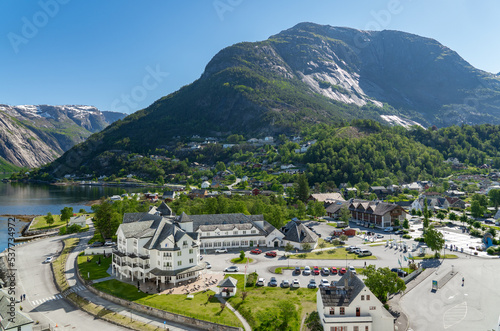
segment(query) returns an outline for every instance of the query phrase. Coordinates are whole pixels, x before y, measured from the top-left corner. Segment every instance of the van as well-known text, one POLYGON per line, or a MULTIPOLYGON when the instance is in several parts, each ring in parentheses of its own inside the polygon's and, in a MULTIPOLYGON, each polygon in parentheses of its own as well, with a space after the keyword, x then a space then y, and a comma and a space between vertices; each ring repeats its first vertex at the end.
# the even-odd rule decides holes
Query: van
POLYGON ((362 257, 360 256, 371 256, 372 254, 372 252, 367 249, 361 249, 360 251, 359 249, 358 256, 362 257))

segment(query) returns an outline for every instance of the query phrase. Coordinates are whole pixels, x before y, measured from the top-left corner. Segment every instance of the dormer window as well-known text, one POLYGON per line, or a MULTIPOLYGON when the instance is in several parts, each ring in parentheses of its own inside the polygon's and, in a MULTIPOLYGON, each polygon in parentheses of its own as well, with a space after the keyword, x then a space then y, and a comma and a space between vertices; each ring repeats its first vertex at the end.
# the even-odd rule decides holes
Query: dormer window
POLYGON ((335 309, 336 308, 332 307, 330 309, 330 313, 329 311, 330 315, 335 315, 335 309))

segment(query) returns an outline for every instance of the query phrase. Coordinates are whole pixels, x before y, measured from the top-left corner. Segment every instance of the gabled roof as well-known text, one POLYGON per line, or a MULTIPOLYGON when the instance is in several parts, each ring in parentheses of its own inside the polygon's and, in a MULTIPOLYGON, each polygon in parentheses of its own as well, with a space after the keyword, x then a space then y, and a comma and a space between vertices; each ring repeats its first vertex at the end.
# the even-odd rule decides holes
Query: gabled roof
POLYGON ((274 230, 274 226, 271 230, 272 225, 266 222, 264 223, 264 227, 259 226, 255 221, 262 221, 264 220, 262 215, 257 215, 249 216, 241 213, 225 214, 214 214, 188 215, 183 212, 177 221, 181 223, 186 222, 193 222, 193 231, 203 230, 204 231, 212 231, 218 228, 218 229, 228 231, 237 228, 242 230, 246 230, 255 227, 261 235, 266 235, 274 230))
POLYGON ((288 222, 283 229, 285 235, 283 239, 284 240, 300 243, 315 243, 319 237, 299 221, 297 220, 293 220, 288 222))
POLYGON ((158 213, 159 211, 162 216, 173 216, 175 215, 172 211, 170 207, 163 201, 157 209, 158 213))
POLYGON ((34 323, 34 321, 22 312, 16 310, 14 316, 10 315, 11 312, 9 304, 11 301, 11 296, 7 294, 4 290, 0 290, 0 323, 3 330, 10 329, 16 329, 21 326, 34 323))
POLYGON ((345 307, 349 306, 356 297, 363 289, 366 285, 357 276, 349 271, 342 276, 335 286, 324 287, 319 289, 323 303, 324 307, 330 307, 341 306, 345 307))
POLYGON ((329 200, 344 200, 344 199, 340 193, 332 192, 330 193, 323 193, 311 194, 311 198, 317 201, 324 202, 328 201, 329 200))
POLYGON ((237 280, 231 277, 228 277, 219 282, 218 287, 230 287, 235 288, 237 285, 237 280))

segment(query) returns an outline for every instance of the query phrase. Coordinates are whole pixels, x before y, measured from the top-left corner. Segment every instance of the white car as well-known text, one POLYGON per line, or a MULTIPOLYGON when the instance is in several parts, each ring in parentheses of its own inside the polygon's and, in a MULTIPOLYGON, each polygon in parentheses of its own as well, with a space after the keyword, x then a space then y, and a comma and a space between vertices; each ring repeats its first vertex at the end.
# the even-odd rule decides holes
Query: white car
POLYGON ((389 232, 393 231, 393 227, 388 227, 384 229, 384 232, 389 232))
POLYGON ((291 285, 292 288, 298 288, 300 287, 300 283, 298 279, 294 279, 291 285))
POLYGON ((52 262, 54 258, 53 256, 50 256, 46 258, 43 262, 43 263, 47 264, 45 263, 50 263, 52 262))
POLYGON ((256 283, 256 286, 264 286, 265 284, 265 279, 263 278, 259 278, 256 283))
POLYGON ((208 261, 204 262, 206 263, 206 269, 211 269, 212 266, 211 265, 208 261))
POLYGON ((225 253, 229 252, 227 250, 227 248, 218 248, 220 249, 216 249, 215 252, 216 253, 225 253))
POLYGON ((330 281, 329 283, 328 279, 321 279, 321 283, 320 281, 319 287, 329 287, 330 285, 330 281))
POLYGON ((289 281, 285 279, 286 280, 282 280, 281 285, 281 287, 286 288, 290 287, 290 283, 289 281))
POLYGON ((305 268, 304 266, 303 275, 307 275, 306 276, 311 274, 311 268, 308 266, 306 266, 305 268))
POLYGON ((226 272, 237 272, 239 271, 239 267, 237 266, 229 266, 231 267, 227 267, 227 268, 223 270, 226 272))
POLYGON ((348 268, 349 270, 352 274, 356 274, 356 271, 354 267, 353 266, 349 266, 348 268))

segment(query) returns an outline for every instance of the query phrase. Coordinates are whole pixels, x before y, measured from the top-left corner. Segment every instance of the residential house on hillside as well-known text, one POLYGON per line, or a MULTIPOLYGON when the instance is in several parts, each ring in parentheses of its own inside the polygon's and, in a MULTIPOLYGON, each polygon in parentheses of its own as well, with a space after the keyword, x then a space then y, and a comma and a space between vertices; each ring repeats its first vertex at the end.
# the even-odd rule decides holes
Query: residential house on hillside
POLYGON ((415 182, 413 182, 409 184, 405 184, 401 185, 402 190, 403 189, 407 189, 411 191, 418 191, 418 192, 422 191, 422 187, 419 183, 415 182))
POLYGON ((457 197, 446 197, 446 199, 448 202, 450 208, 454 208, 465 209, 466 207, 466 202, 457 197))
POLYGON ((190 191, 189 196, 192 198, 203 198, 207 197, 208 193, 209 192, 205 189, 195 189, 190 191))
POLYGON ((342 200, 344 200, 343 196, 340 193, 336 192, 332 192, 328 193, 319 193, 311 194, 309 197, 308 201, 313 200, 313 201, 317 201, 325 203, 329 203, 333 201, 342 200))
POLYGON ((386 187, 382 186, 373 186, 371 187, 370 188, 370 192, 371 192, 377 195, 377 198, 382 200, 388 195, 391 193, 386 187))
POLYGON ((335 286, 321 287, 317 292, 317 310, 324 330, 349 331, 355 330, 360 331, 394 331, 394 318, 384 307, 374 294, 369 290, 358 276, 348 272, 342 276, 335 286))
POLYGON ((318 235, 313 232, 308 228, 298 219, 294 218, 289 222, 282 228, 282 232, 284 236, 282 240, 285 246, 288 242, 296 249, 303 249, 304 244, 309 244, 312 249, 316 248, 319 239, 318 235))
POLYGON ((210 187, 211 183, 210 185, 210 182, 206 181, 203 181, 201 185, 202 190, 203 189, 206 189, 210 187))
MULTIPOLYGON (((431 197, 426 197, 422 195, 418 198, 414 200, 411 206, 411 209, 413 209, 417 211, 423 211, 425 207, 425 201, 427 201, 427 209, 433 212, 442 209, 446 209, 450 207, 450 205, 448 199, 440 196, 431 195, 431 197)), ((455 203, 459 204, 458 202, 454 201, 455 203)), ((464 205, 465 208, 465 202, 463 205, 464 205)))
POLYGON ((389 227, 394 225, 394 221, 397 220, 402 223, 406 217, 407 214, 403 208, 397 204, 378 201, 369 201, 358 199, 351 199, 347 201, 335 201, 328 206, 326 210, 328 216, 337 219, 339 218, 342 206, 346 204, 351 214, 351 220, 363 223, 367 226, 371 226, 381 228, 389 227))
POLYGON ((229 249, 234 248, 266 246, 269 247, 278 247, 282 245, 283 234, 264 219, 263 215, 247 215, 239 213, 231 214, 218 214, 188 215, 184 213, 175 220, 180 228, 189 233, 193 232, 198 234, 201 242, 201 248, 210 250, 224 247, 229 249))
POLYGON ((163 199, 167 201, 171 201, 175 200, 176 196, 177 196, 177 192, 175 191, 165 191, 162 196, 163 199))

